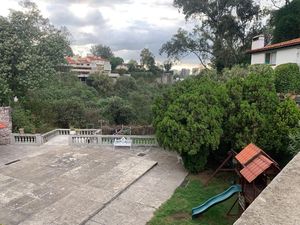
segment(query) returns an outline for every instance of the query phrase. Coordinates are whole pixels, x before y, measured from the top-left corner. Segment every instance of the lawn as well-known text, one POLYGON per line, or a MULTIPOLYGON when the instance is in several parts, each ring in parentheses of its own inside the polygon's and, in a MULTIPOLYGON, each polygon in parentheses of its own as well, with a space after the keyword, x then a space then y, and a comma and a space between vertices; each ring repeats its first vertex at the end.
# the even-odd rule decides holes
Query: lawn
MULTIPOLYGON (((191 218, 191 209, 202 203, 211 197, 224 191, 231 185, 232 179, 229 175, 221 174, 210 182, 208 186, 204 187, 203 182, 207 177, 207 173, 203 173, 195 177, 191 175, 187 177, 187 185, 178 188, 170 199, 159 208, 155 213, 153 218, 148 223, 148 225, 190 225, 194 224, 213 225, 230 225, 234 223, 237 218, 236 216, 227 216, 226 214, 233 204, 237 197, 237 195, 235 195, 230 199, 211 208, 198 218, 193 220, 191 218)), ((232 212, 233 213, 237 213, 237 208, 236 205, 232 212)))

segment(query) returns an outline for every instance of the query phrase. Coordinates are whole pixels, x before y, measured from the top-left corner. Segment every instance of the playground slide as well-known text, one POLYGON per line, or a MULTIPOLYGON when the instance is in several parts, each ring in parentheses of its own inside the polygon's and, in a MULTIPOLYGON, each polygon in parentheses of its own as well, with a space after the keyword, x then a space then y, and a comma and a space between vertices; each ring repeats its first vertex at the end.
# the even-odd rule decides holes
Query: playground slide
POLYGON ((192 211, 192 218, 194 218, 207 210, 211 207, 230 198, 232 195, 238 192, 241 192, 241 186, 239 185, 234 185, 230 187, 225 191, 209 199, 205 202, 197 207, 193 208, 192 211))

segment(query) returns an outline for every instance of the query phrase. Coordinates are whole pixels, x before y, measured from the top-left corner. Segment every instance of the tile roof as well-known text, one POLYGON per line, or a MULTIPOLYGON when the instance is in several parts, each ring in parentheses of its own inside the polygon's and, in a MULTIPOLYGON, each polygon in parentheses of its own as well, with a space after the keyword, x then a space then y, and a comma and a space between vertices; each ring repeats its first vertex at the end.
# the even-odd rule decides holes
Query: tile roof
POLYGON ((258 156, 246 165, 240 172, 246 180, 250 183, 254 180, 261 174, 270 167, 273 162, 262 154, 261 154, 258 156))
POLYGON ((4 124, 0 122, 0 129, 6 128, 6 124, 5 126, 4 124))
POLYGON ((247 163, 250 160, 256 156, 261 153, 262 150, 255 145, 251 143, 243 149, 240 153, 235 156, 235 157, 242 165, 247 163))
POLYGON ((235 157, 238 161, 243 167, 243 168, 240 172, 241 174, 249 183, 256 179, 256 178, 266 170, 273 164, 277 167, 277 163, 270 158, 264 151, 252 143, 251 143, 247 146, 238 154, 235 157))
POLYGON ((278 43, 265 46, 265 47, 251 50, 247 51, 249 53, 253 53, 267 51, 269 50, 282 48, 287 47, 298 45, 300 45, 300 38, 296 38, 291 40, 278 43))
POLYGON ((90 56, 82 57, 78 56, 70 57, 69 56, 65 58, 69 64, 78 64, 76 63, 82 64, 86 64, 96 61, 108 61, 100 57, 96 56, 90 56))

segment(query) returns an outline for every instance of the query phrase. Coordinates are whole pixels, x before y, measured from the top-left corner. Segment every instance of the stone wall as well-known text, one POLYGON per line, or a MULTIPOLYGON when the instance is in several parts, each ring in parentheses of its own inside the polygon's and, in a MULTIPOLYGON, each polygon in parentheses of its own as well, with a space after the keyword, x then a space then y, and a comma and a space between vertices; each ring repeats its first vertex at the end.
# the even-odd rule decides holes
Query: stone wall
POLYGON ((9 144, 10 142, 10 134, 12 133, 12 129, 11 112, 11 108, 9 107, 0 107, 0 122, 4 124, 8 128, 0 129, 0 145, 9 144))

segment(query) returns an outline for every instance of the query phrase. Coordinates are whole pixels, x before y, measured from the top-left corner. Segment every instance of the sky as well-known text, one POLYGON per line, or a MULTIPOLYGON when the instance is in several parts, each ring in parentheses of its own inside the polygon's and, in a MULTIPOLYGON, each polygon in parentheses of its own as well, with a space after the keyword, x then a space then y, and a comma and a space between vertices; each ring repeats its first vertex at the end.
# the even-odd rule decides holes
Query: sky
MULTIPOLYGON (((172 35, 176 33, 179 28, 191 29, 194 25, 193 21, 186 21, 183 15, 173 5, 173 0, 31 0, 37 4, 43 16, 50 19, 50 22, 57 27, 65 26, 71 32, 71 45, 75 54, 84 55, 88 53, 91 46, 97 44, 102 44, 110 46, 116 56, 122 57, 126 61, 133 59, 139 61, 139 54, 143 48, 149 48, 154 54, 157 61, 161 63, 167 58, 158 54, 161 45, 171 39, 172 35)), ((1 0, 0 15, 5 16, 9 15, 9 9, 19 10, 18 0, 1 0)), ((173 68, 178 69, 183 67, 190 68, 199 66, 197 59, 193 57, 189 57, 184 59, 173 68)))

